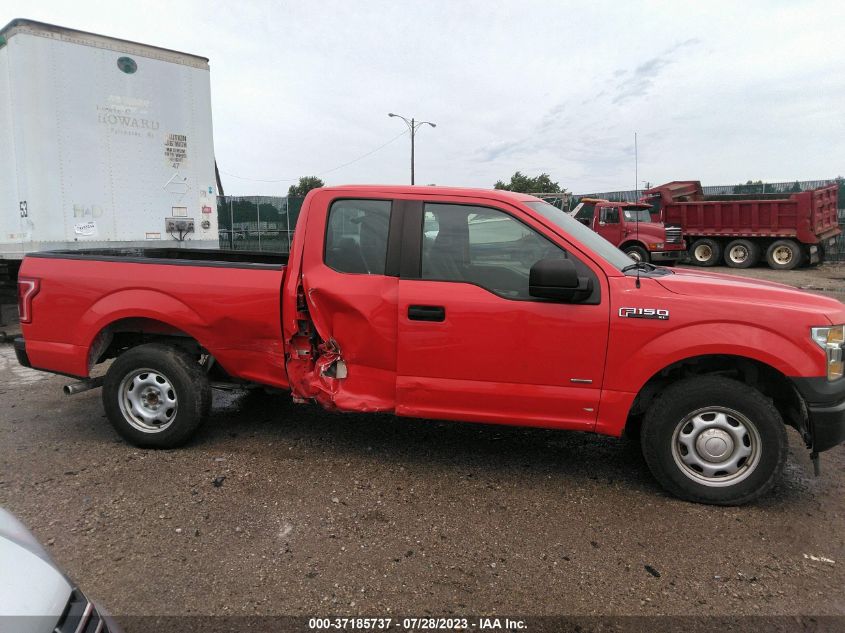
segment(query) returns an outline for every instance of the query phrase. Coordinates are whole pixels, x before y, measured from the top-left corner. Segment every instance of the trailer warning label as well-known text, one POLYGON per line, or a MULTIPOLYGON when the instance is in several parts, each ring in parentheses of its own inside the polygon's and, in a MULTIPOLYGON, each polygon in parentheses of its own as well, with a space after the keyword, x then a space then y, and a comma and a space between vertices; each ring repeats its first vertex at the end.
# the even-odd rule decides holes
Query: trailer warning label
POLYGON ((74 224, 74 233, 77 235, 87 237, 96 236, 98 233, 97 229, 97 225, 95 221, 88 221, 74 224))
POLYGON ((177 134, 169 133, 165 139, 165 157, 170 166, 177 169, 185 163, 187 159, 187 136, 182 134, 177 134))

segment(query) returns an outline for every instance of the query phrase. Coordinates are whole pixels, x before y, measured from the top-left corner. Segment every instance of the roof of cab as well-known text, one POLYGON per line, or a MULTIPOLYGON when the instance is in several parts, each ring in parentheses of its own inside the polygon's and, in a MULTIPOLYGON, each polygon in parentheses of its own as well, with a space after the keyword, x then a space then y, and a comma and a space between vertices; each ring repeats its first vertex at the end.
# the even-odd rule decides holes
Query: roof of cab
POLYGON ((536 201, 540 198, 527 194, 505 190, 495 189, 470 188, 435 186, 399 185, 339 185, 321 188, 325 190, 334 191, 353 191, 357 193, 410 194, 417 194, 464 197, 476 197, 506 200, 529 201, 536 201))

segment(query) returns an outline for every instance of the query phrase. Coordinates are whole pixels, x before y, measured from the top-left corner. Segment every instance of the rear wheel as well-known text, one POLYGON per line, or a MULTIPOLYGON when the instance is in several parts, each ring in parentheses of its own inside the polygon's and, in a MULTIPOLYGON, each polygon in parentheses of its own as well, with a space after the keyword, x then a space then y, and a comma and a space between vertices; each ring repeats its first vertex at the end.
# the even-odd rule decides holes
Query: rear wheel
POLYGON ((771 244, 767 250, 766 255, 767 263, 772 269, 781 270, 791 270, 799 266, 803 258, 801 248, 799 244, 792 240, 777 240, 771 244))
POLYGON ((692 245, 690 251, 690 258, 692 263, 701 266, 714 266, 720 261, 722 254, 722 249, 720 244, 715 240, 708 238, 702 238, 695 241, 692 245))
POLYGON ((173 448, 186 442, 209 413, 211 404, 211 391, 208 379, 197 360, 183 350, 163 344, 145 344, 134 348, 119 356, 110 367, 105 377, 102 392, 103 405, 108 418, 115 430, 125 439, 136 446, 151 448, 173 448))
POLYGON ((682 380, 669 386, 654 402, 645 415, 641 433, 641 447, 648 466, 660 484, 672 494, 689 501, 722 505, 739 505, 755 500, 768 491, 782 475, 787 455, 787 437, 784 423, 778 411, 766 397, 757 390, 735 380, 714 376, 699 376, 682 380))
POLYGON ((730 267, 742 269, 752 267, 758 263, 760 255, 759 245, 751 241, 742 239, 738 239, 730 242, 725 249, 724 259, 726 264, 730 267))
POLYGON ((650 263, 650 256, 647 250, 640 246, 634 245, 629 246, 625 247, 624 252, 632 259, 637 262, 641 262, 650 263))

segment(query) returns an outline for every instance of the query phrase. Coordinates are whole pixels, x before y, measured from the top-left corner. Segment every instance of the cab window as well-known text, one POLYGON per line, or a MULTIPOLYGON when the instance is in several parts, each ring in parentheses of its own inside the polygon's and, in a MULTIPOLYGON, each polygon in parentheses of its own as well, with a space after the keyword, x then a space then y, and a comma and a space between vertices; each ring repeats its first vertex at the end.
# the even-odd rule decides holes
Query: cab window
POLYGON ((595 203, 581 203, 580 208, 575 215, 575 219, 588 226, 591 224, 595 214, 595 203))
POLYGON ((424 208, 421 263, 421 279, 472 283, 507 298, 530 299, 528 284, 530 268, 539 260, 552 257, 567 258, 565 251, 526 225, 506 213, 486 207, 442 204, 426 204, 424 208))
POLYGON ((600 221, 604 223, 619 223, 619 207, 602 207, 600 213, 600 221))

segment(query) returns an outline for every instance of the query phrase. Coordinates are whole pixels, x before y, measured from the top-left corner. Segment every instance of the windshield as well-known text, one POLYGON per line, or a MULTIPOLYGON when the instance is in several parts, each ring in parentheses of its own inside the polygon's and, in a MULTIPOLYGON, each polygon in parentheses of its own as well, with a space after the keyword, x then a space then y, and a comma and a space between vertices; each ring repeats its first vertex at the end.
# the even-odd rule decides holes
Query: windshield
POLYGON ((581 243, 621 271, 625 267, 632 264, 634 261, 608 241, 570 216, 559 209, 545 202, 539 201, 528 201, 526 205, 563 230, 565 234, 570 235, 576 241, 581 243))
POLYGON ((625 208, 623 212, 625 220, 629 222, 651 222, 651 217, 649 209, 625 208))

